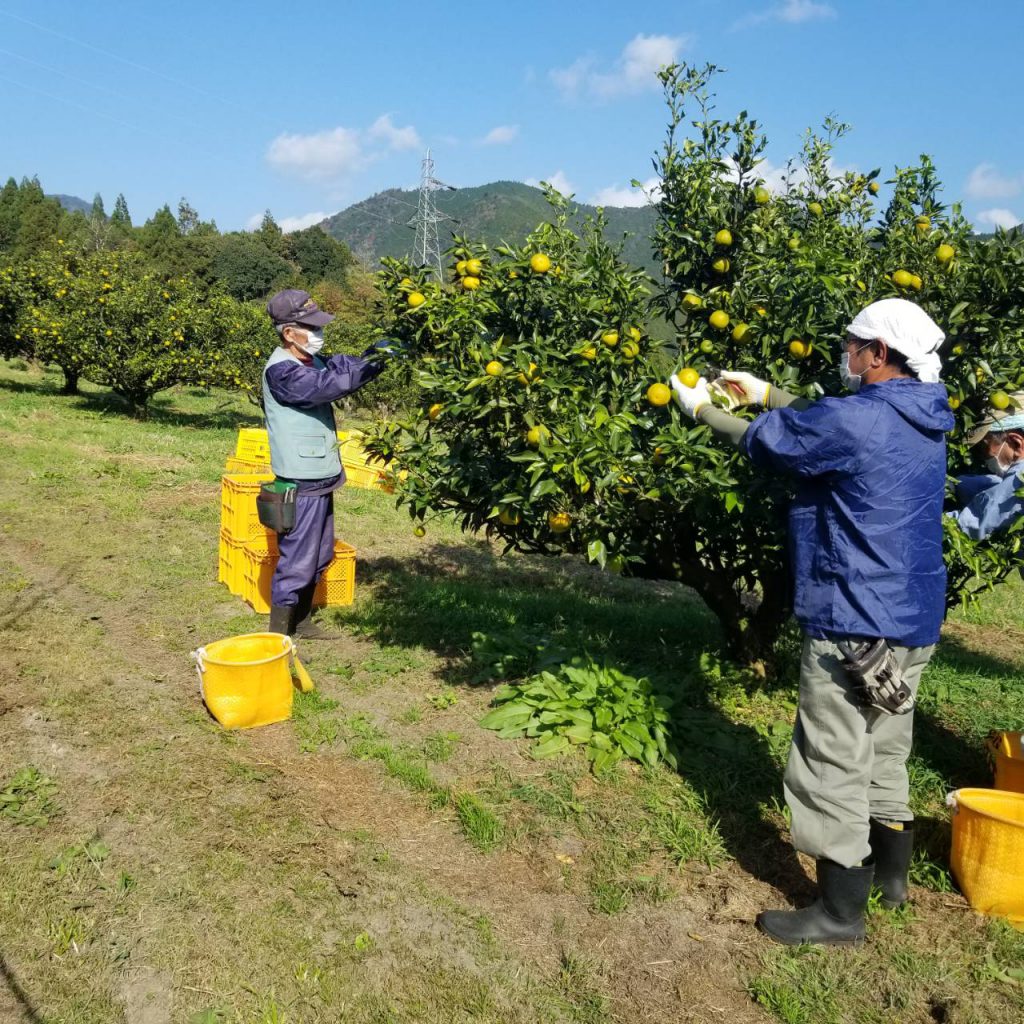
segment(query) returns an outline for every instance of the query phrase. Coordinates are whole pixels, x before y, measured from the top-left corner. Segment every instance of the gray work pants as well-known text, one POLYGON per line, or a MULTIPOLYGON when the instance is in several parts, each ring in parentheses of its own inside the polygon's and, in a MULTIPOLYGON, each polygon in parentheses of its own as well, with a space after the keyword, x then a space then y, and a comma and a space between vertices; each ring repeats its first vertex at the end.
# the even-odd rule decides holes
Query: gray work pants
MULTIPOLYGON (((792 819, 791 829, 795 848, 811 856, 828 859, 849 868, 869 857, 869 816, 884 821, 911 821, 906 763, 912 745, 913 714, 889 715, 860 705, 834 642, 805 637, 801 662, 798 715, 784 781, 785 795, 792 819)), ((916 695, 921 676, 935 648, 931 646, 911 648, 894 646, 893 650, 907 684, 916 695)))

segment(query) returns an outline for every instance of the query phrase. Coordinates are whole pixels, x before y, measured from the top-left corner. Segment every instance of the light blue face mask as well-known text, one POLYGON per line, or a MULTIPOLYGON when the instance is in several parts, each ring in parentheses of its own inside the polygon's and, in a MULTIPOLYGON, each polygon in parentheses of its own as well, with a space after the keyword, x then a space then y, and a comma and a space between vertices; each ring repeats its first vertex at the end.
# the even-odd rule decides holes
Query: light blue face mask
MULTIPOLYGON (((855 393, 859 390, 863 383, 863 374, 856 373, 852 373, 849 368, 851 353, 843 351, 840 359, 839 372, 840 378, 843 384, 851 393, 855 393)), ((870 346, 871 342, 869 342, 857 349, 854 354, 856 354, 870 346)))

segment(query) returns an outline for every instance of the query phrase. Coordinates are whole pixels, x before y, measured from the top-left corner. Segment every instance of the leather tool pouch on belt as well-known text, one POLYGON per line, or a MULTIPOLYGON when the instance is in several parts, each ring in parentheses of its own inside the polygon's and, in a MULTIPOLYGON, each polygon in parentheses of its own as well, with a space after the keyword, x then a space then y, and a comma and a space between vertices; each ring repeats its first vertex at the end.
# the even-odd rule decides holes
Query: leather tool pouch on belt
POLYGON ((891 715, 906 714, 913 710, 915 703, 912 692, 905 682, 892 650, 884 639, 870 639, 853 638, 836 642, 843 656, 843 664, 857 690, 858 695, 864 704, 891 715))
POLYGON ((279 534, 286 534, 294 528, 297 490, 296 484, 278 480, 262 485, 256 502, 259 521, 266 527, 275 531, 279 534))

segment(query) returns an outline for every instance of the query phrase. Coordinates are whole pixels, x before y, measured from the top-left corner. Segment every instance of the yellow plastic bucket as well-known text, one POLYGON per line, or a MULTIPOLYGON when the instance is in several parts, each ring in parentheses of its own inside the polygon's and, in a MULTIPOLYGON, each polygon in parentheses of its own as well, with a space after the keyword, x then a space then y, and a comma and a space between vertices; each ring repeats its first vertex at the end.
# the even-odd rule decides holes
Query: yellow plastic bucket
POLYGON ((1000 790, 1020 793, 1024 793, 1024 732, 1002 732, 992 746, 995 765, 995 788, 1000 790))
POLYGON ((961 889, 971 906, 980 913, 1005 917, 1020 928, 1024 923, 1024 794, 977 788, 955 790, 946 800, 953 809, 951 867, 961 889))
POLYGON ((283 721, 291 717, 293 698, 291 663, 295 656, 295 645, 289 636, 276 633, 254 633, 217 641, 191 652, 197 666, 202 697, 210 712, 227 729, 250 728, 283 721))

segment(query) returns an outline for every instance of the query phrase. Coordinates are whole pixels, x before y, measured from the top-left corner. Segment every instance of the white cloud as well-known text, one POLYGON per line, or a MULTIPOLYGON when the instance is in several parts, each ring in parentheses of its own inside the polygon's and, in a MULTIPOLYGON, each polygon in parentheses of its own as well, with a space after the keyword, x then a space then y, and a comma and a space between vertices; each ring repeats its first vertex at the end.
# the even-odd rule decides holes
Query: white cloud
POLYGON ((559 170, 543 179, 530 178, 526 179, 525 184, 538 188, 541 187, 541 180, 545 181, 565 196, 572 196, 575 192, 575 188, 568 179, 562 170, 559 170))
POLYGON ((580 57, 567 67, 552 69, 548 76, 566 99, 586 95, 606 99, 619 95, 636 93, 659 87, 655 74, 660 68, 677 61, 681 51, 693 41, 691 36, 644 35, 640 33, 626 45, 610 71, 600 70, 602 65, 595 56, 580 57))
POLYGON ((361 141, 358 132, 338 126, 334 129, 306 135, 283 133, 272 141, 267 152, 267 161, 277 170, 313 180, 321 180, 335 178, 351 173, 363 164, 365 158, 361 141))
POLYGON ((494 128, 482 138, 481 144, 486 145, 492 145, 507 144, 513 141, 519 136, 519 125, 499 125, 494 128))
POLYGON ((977 165, 971 172, 968 178, 965 189, 967 197, 973 199, 1001 199, 1016 196, 1024 187, 1024 175, 1015 177, 1000 174, 994 164, 984 162, 977 165))
POLYGON ((732 27, 736 29, 746 28, 772 21, 782 22, 788 24, 799 24, 811 21, 831 19, 837 16, 836 9, 827 3, 816 2, 816 0, 785 0, 783 2, 763 11, 750 14, 737 20, 732 27))
POLYGON ((616 207, 641 207, 653 202, 657 202, 661 193, 661 182, 657 177, 652 177, 643 182, 639 189, 630 185, 622 188, 611 186, 601 189, 591 198, 590 203, 595 206, 616 207))
MULTIPOLYGON (((317 211, 293 217, 284 217, 276 222, 283 232, 287 233, 304 229, 320 223, 331 215, 322 211, 317 211)), ((259 228, 265 215, 264 213, 258 213, 250 217, 245 224, 245 230, 254 231, 259 228)))
POLYGON ((266 152, 267 162, 278 171, 308 180, 335 182, 346 177, 389 152, 396 152, 419 148, 423 145, 419 135, 413 126, 397 127, 388 113, 377 118, 369 128, 362 131, 341 126, 310 134, 282 133, 272 140, 266 152))
POLYGON ((377 119, 367 132, 369 140, 383 142, 390 150, 401 151, 421 148, 422 142, 415 128, 411 126, 400 128, 394 125, 389 114, 384 114, 377 119))
POLYGON ((994 208, 979 212, 977 218, 978 222, 989 227, 1009 229, 1022 223, 1022 218, 1010 210, 1003 208, 994 208))

